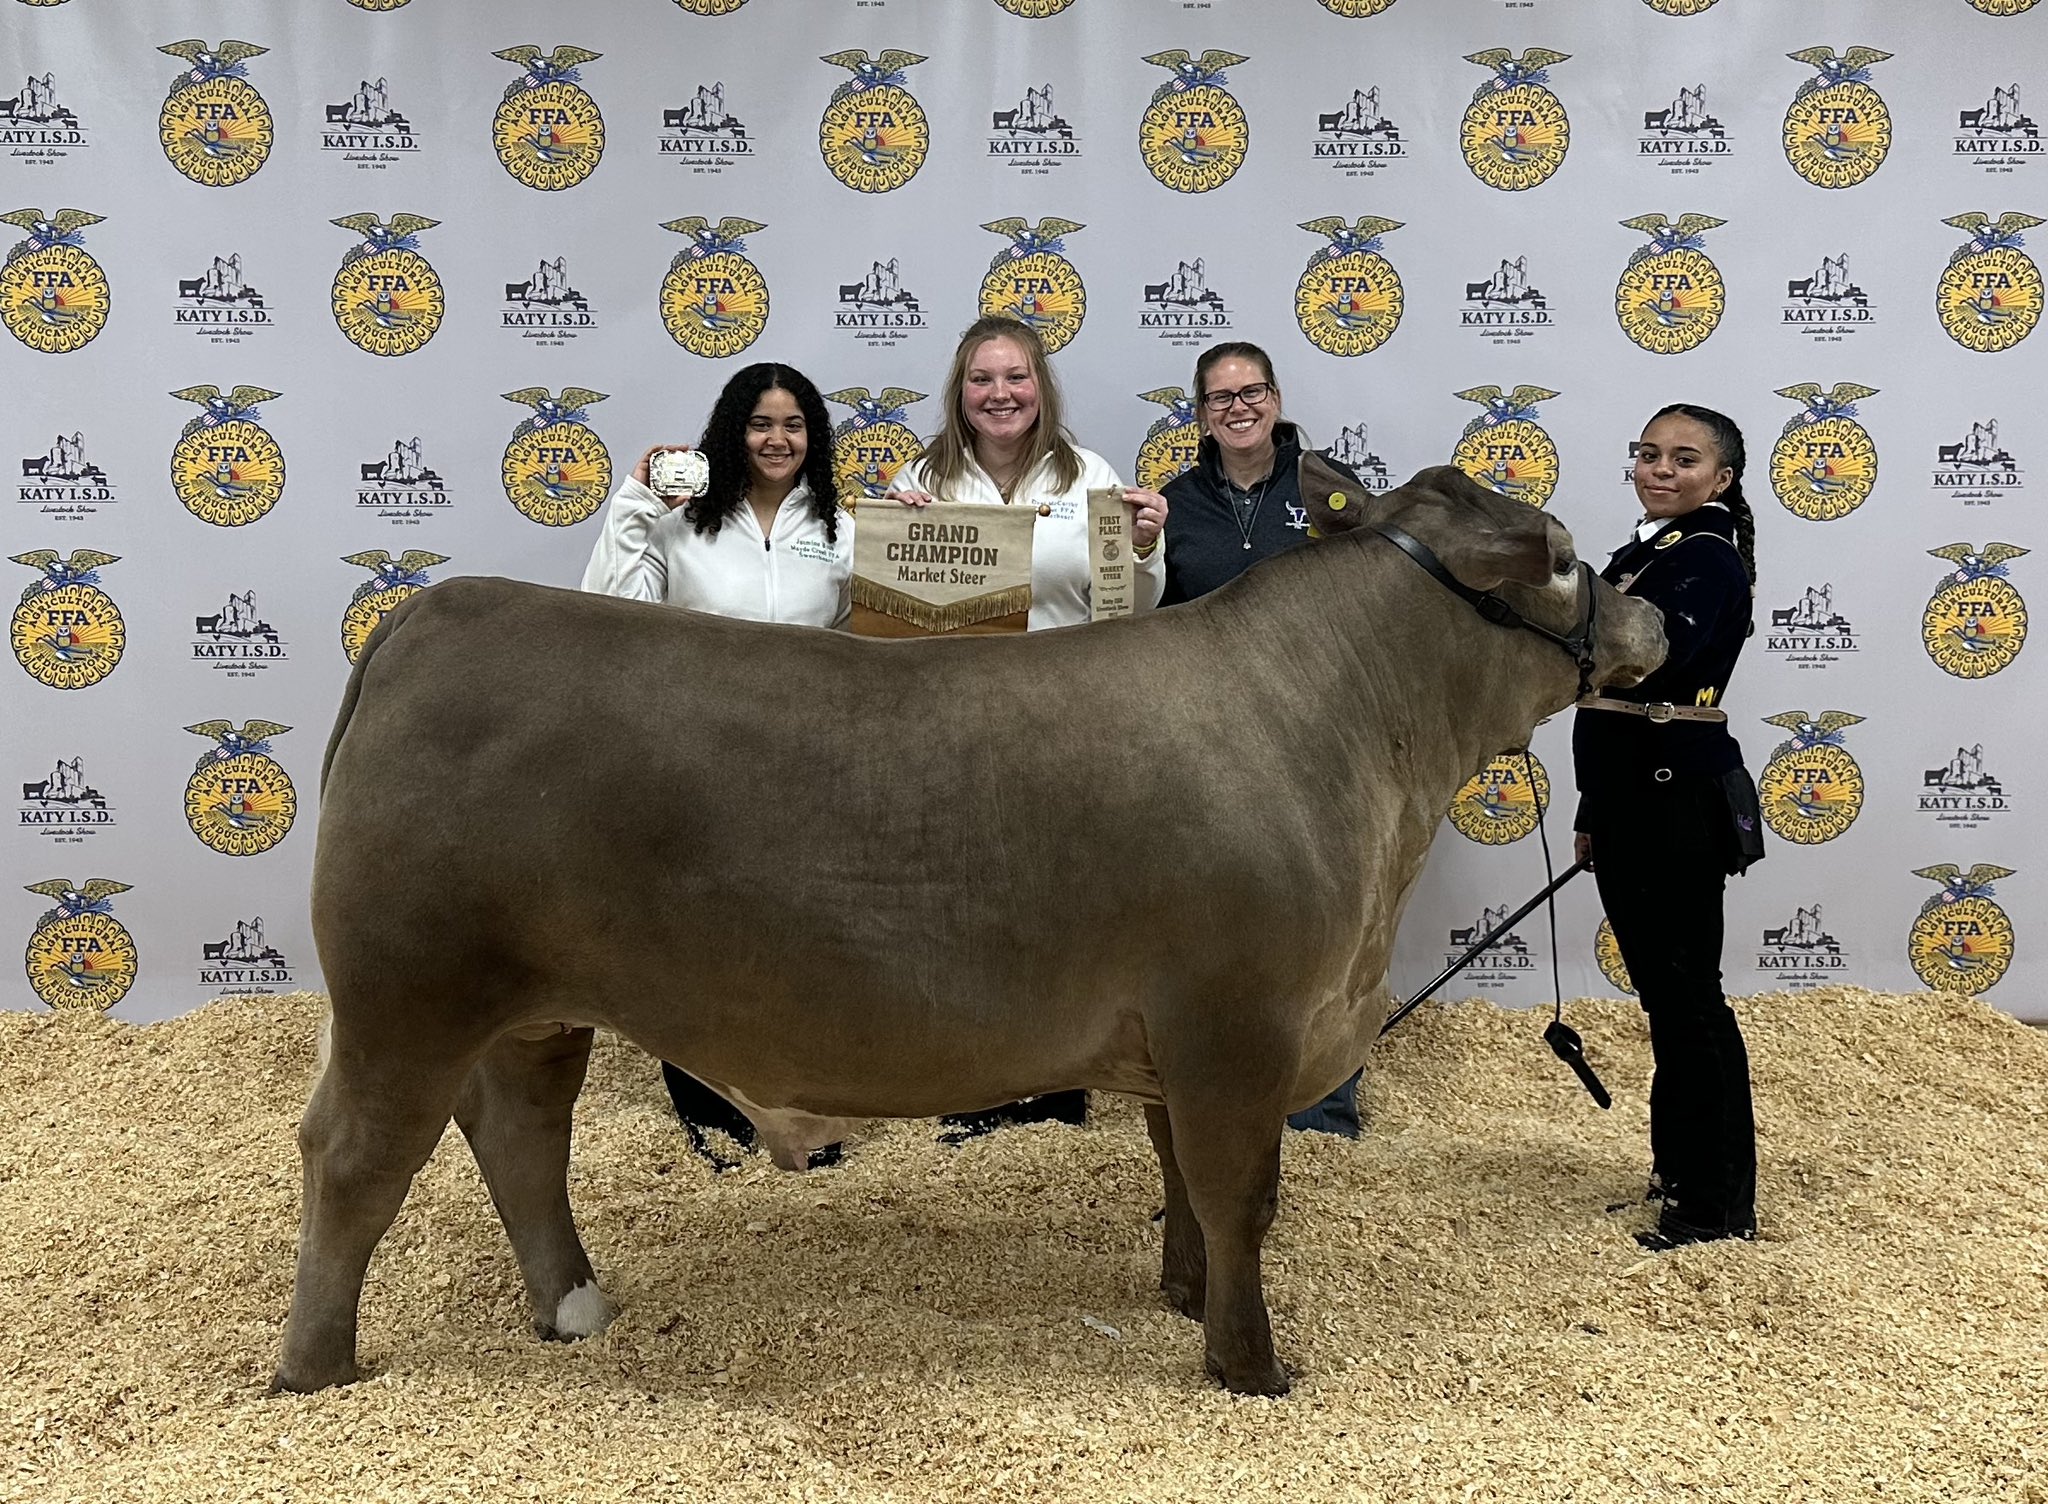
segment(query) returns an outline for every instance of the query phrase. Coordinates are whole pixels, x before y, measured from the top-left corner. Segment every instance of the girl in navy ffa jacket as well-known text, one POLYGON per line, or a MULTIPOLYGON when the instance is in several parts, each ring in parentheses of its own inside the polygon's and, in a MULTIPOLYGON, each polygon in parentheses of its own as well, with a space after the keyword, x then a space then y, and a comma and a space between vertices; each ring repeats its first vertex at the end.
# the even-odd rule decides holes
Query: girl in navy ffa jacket
POLYGON ((1753 619, 1754 521, 1741 487, 1746 455, 1738 426, 1712 409, 1676 403, 1653 416, 1636 449, 1634 484, 1646 515, 1601 575, 1662 611, 1669 651, 1663 665, 1640 685, 1581 700, 1573 738, 1577 787, 1576 854, 1591 863, 1610 924, 1649 1024, 1655 1068, 1651 1092, 1652 1195, 1664 1201, 1657 1229, 1636 1236, 1649 1249, 1755 1234, 1755 1140, 1748 1061, 1739 1025, 1721 989, 1724 881, 1763 855, 1756 793, 1719 704, 1753 619))

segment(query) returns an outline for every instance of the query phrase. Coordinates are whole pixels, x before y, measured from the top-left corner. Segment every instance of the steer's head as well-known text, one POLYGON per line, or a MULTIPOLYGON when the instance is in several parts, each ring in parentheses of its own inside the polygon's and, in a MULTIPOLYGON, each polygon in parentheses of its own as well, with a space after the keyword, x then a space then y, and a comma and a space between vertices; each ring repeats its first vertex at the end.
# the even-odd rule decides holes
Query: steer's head
MULTIPOLYGON (((1500 597, 1527 621, 1560 637, 1573 637, 1590 603, 1593 688, 1638 683, 1661 663, 1667 651, 1660 614, 1654 606, 1621 593, 1581 565, 1568 530, 1557 519, 1523 502, 1499 495, 1451 465, 1425 469, 1395 490, 1375 497, 1350 473, 1317 454, 1307 454, 1299 467, 1301 492, 1311 520, 1313 537, 1334 538, 1382 523, 1394 525, 1426 546, 1463 586, 1500 597)), ((1578 675, 1562 648, 1550 647, 1566 683, 1578 675)))

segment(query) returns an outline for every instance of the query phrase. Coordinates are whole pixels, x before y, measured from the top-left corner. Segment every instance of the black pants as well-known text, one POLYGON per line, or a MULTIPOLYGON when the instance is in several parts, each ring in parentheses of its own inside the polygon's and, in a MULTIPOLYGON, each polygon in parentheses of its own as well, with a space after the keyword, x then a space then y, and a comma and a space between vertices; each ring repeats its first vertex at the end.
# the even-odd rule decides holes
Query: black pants
POLYGON ((1653 1163, 1679 1221, 1715 1233, 1748 1231, 1755 1223, 1756 1150, 1748 1059, 1738 1022, 1721 989, 1724 887, 1732 840, 1727 803, 1712 780, 1675 780, 1622 808, 1607 806, 1582 810, 1601 898, 1650 1029, 1654 1066, 1650 1103, 1653 1163))

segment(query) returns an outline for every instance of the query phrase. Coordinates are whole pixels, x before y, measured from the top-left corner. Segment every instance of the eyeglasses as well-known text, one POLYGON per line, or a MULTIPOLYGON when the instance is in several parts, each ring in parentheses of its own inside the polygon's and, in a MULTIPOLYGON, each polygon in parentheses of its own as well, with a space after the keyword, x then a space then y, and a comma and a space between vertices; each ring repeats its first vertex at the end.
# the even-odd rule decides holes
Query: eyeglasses
POLYGON ((1273 388, 1270 383, 1254 383, 1238 390, 1230 391, 1219 390, 1206 393, 1202 399, 1203 406, 1209 411, 1219 413, 1227 412, 1235 402, 1241 399, 1247 407, 1257 407, 1271 395, 1273 388))

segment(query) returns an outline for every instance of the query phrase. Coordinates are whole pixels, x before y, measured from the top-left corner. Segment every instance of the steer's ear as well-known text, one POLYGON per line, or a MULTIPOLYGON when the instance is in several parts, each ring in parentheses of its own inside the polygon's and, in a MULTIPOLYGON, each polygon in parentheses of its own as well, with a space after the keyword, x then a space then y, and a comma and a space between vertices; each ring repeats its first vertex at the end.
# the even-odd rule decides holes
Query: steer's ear
POLYGON ((1490 590, 1507 581, 1540 588, 1573 561, 1571 538, 1562 525, 1534 507, 1497 496, 1460 469, 1449 465, 1429 468, 1412 479, 1408 486, 1434 492, 1451 504, 1451 515, 1457 519, 1456 543, 1446 557, 1456 575, 1473 589, 1490 590))
POLYGON ((1355 529, 1364 523, 1367 506, 1372 494, 1354 472, 1319 451, 1304 451, 1298 463, 1299 490, 1309 515, 1311 538, 1327 537, 1355 529))

